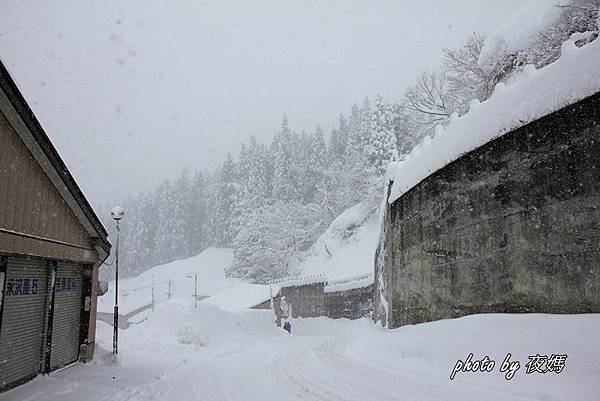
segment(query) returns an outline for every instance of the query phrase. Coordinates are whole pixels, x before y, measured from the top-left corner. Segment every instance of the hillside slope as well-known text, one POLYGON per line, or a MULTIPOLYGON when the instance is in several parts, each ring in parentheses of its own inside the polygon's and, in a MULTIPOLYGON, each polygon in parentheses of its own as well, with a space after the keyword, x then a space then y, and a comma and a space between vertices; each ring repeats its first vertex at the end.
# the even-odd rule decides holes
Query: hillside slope
POLYGON ((330 281, 373 272, 373 260, 379 233, 379 223, 376 209, 367 203, 361 202, 345 211, 332 222, 326 232, 320 236, 304 257, 302 261, 297 267, 301 275, 323 274, 330 281))
MULTIPOLYGON (((194 293, 194 275, 197 275, 197 292, 199 296, 210 296, 230 287, 239 281, 225 276, 225 271, 231 264, 233 256, 233 249, 212 247, 193 257, 154 267, 136 277, 121 279, 119 283, 119 313, 127 314, 152 302, 152 294, 154 286, 154 296, 155 302, 161 302, 168 299, 169 285, 171 279, 171 298, 191 299, 194 293)), ((114 281, 110 281, 109 290, 104 296, 98 298, 98 312, 112 313, 114 302, 114 281)))

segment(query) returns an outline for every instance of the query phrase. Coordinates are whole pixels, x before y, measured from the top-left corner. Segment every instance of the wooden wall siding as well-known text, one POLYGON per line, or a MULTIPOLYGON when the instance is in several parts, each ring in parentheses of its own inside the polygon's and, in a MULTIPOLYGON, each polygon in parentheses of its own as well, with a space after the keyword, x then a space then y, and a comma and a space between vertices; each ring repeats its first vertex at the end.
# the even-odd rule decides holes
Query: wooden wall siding
POLYGON ((74 214, 68 207, 56 189, 22 142, 5 116, 0 112, 0 228, 77 245, 85 249, 28 238, 0 232, 0 252, 28 254, 46 257, 83 261, 94 261, 98 258, 91 249, 88 236, 74 214))

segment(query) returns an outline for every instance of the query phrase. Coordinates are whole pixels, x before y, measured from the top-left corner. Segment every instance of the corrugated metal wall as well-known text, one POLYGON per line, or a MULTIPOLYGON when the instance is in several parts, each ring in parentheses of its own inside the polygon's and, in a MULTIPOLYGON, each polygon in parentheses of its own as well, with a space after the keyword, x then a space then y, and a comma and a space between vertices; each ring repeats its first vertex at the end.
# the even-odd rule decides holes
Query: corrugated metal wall
POLYGON ((77 360, 79 349, 80 322, 82 303, 82 274, 80 266, 73 263, 58 262, 56 272, 56 277, 54 289, 54 308, 52 328, 52 335, 50 355, 50 369, 52 370, 64 366, 77 360))
POLYGON ((47 262, 41 260, 9 258, 8 262, 3 302, 2 325, 0 329, 0 391, 7 386, 15 382, 19 382, 35 376, 41 371, 46 321, 46 310, 48 298, 47 284, 48 276, 47 262))
POLYGON ((44 373, 60 368, 77 360, 79 356, 80 346, 85 337, 82 333, 87 327, 81 320, 84 303, 84 276, 85 266, 70 262, 59 262, 37 258, 0 256, 0 271, 5 273, 5 277, 0 308, 0 392, 26 381, 40 373, 44 373))

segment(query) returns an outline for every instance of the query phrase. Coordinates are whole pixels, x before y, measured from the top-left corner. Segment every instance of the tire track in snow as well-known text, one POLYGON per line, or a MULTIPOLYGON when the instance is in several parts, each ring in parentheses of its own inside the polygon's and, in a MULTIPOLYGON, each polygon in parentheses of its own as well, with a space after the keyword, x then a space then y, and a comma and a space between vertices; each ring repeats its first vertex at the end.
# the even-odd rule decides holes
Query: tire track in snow
POLYGON ((500 401, 513 401, 529 399, 531 398, 504 392, 500 389, 448 381, 411 371, 400 370, 394 371, 379 366, 372 362, 363 360, 348 352, 346 338, 321 337, 318 342, 314 336, 290 338, 288 343, 279 344, 273 366, 277 378, 299 397, 317 400, 338 401, 363 401, 367 400, 390 401, 424 399, 432 398, 448 400, 479 400, 482 394, 493 394, 493 399, 500 401))
POLYGON ((395 395, 382 390, 377 386, 373 386, 372 380, 365 380, 357 376, 354 363, 353 370, 349 375, 347 371, 341 372, 339 364, 334 358, 324 357, 323 353, 337 354, 339 350, 336 341, 328 337, 320 340, 318 344, 314 344, 315 337, 296 337, 291 343, 279 350, 273 367, 279 379, 291 389, 294 393, 303 398, 307 396, 317 400, 358 401, 363 401, 367 399, 374 399, 382 401, 398 399, 395 395), (307 338, 310 338, 310 343, 305 344, 307 338))

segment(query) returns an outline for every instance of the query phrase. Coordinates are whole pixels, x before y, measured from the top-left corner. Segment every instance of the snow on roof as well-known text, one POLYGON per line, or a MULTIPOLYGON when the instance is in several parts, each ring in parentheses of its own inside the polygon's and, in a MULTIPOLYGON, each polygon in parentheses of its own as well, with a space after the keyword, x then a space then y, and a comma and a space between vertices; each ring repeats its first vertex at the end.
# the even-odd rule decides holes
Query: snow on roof
POLYGON ((201 301, 201 302, 211 304, 227 311, 237 311, 251 308, 268 300, 273 296, 277 295, 279 291, 279 287, 275 286, 263 285, 256 284, 238 283, 229 288, 201 301))
POLYGON ((562 108, 592 95, 600 91, 600 38, 580 48, 575 45, 573 40, 566 41, 561 48, 561 57, 553 63, 537 71, 532 65, 526 66, 522 72, 518 73, 507 82, 497 84, 493 96, 481 103, 475 99, 471 104, 469 112, 462 116, 454 119, 444 128, 439 125, 433 138, 428 137, 402 161, 390 163, 387 174, 387 179, 394 181, 388 201, 392 203, 402 195, 430 175, 465 154, 504 134, 562 108))
POLYGON ((338 292, 361 288, 367 287, 374 283, 374 273, 369 273, 334 281, 329 281, 323 292, 329 293, 338 292))

